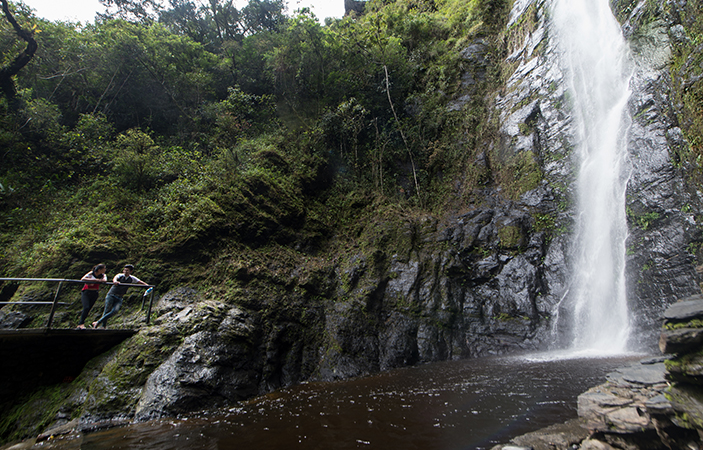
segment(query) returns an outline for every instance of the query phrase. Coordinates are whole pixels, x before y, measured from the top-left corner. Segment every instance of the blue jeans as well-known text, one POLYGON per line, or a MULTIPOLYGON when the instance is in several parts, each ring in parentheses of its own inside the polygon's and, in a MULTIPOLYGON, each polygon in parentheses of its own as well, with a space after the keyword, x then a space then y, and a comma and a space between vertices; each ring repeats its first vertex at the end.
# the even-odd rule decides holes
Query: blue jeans
POLYGON ((97 322, 98 326, 102 323, 107 328, 107 319, 115 315, 120 309, 123 301, 122 297, 111 294, 107 294, 105 301, 105 307, 103 315, 97 322))

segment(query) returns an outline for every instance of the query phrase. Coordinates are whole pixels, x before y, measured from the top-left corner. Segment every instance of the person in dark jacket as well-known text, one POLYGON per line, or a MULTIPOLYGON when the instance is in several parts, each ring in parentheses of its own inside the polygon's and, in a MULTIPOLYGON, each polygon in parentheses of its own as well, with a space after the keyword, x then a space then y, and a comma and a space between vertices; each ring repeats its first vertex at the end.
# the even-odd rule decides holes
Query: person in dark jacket
POLYGON ((128 264, 124 266, 122 273, 116 275, 113 279, 113 285, 106 295, 104 312, 102 317, 97 321, 92 323, 93 328, 103 327, 107 329, 107 324, 108 318, 113 317, 120 309, 123 302, 123 298, 130 286, 125 286, 122 284, 139 284, 146 285, 148 284, 140 280, 132 274, 135 266, 128 264))

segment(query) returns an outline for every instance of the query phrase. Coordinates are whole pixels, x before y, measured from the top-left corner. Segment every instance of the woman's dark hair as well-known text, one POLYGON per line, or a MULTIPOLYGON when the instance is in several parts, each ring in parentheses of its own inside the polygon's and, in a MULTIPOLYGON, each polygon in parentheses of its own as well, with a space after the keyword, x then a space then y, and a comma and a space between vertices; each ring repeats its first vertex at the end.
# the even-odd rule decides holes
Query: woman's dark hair
POLYGON ((96 271, 107 268, 106 267, 106 265, 101 263, 93 267, 92 272, 93 276, 97 278, 96 271))

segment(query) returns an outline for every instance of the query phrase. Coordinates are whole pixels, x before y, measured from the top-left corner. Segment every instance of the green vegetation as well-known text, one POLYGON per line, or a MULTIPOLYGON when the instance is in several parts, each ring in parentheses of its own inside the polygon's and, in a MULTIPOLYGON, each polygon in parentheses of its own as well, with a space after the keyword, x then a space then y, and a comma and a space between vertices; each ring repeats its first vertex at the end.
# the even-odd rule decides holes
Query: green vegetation
MULTIPOLYGON (((493 36, 507 14, 508 1, 369 1, 366 13, 321 25, 307 9, 286 18, 282 2, 255 0, 236 15, 226 15, 231 5, 215 1, 205 8, 186 1, 147 13, 142 2, 120 2, 117 13, 90 24, 50 23, 37 18, 23 5, 10 5, 20 24, 32 32, 38 44, 36 55, 14 80, 17 97, 0 99, 0 240, 0 273, 6 276, 78 276, 96 262, 106 262, 113 268, 126 261, 136 262, 144 279, 158 276, 161 289, 197 278, 202 266, 223 256, 213 249, 294 245, 312 255, 327 244, 332 229, 355 222, 361 209, 383 207, 386 211, 437 210, 448 204, 452 180, 466 178, 465 194, 491 178, 471 167, 472 144, 485 132, 485 104, 479 99, 454 112, 446 105, 460 87, 460 75, 466 68, 460 53, 472 40, 493 36), (346 214, 350 198, 362 201, 351 205, 356 214, 346 214)), ((499 181, 512 198, 533 187, 540 178, 532 155, 521 155, 501 166, 499 181)), ((5 21, 0 45, 7 60, 20 51, 24 44, 5 21)), ((486 90, 497 80, 491 75, 479 88, 486 90)))
POLYGON ((501 164, 497 164, 497 176, 502 187, 504 188, 505 194, 508 198, 516 199, 524 193, 536 188, 542 180, 542 172, 532 152, 523 151, 514 156, 510 157, 507 161, 501 164))
POLYGON ((535 232, 550 232, 556 229, 556 220, 554 216, 549 214, 543 214, 539 213, 534 215, 534 225, 533 227, 535 232))
POLYGON ((703 328, 703 320, 698 319, 694 319, 694 320, 686 322, 671 323, 667 323, 662 327, 667 330, 673 330, 683 328, 703 328))
POLYGON ((703 82, 701 78, 703 74, 703 56, 698 48, 703 41, 703 18, 700 13, 700 5, 693 3, 688 3, 681 8, 681 21, 684 27, 685 36, 681 36, 682 42, 678 42, 673 47, 674 52, 671 67, 671 71, 674 87, 675 100, 680 106, 677 116, 687 142, 685 146, 675 149, 678 162, 686 167, 686 175, 694 182, 698 184, 703 183, 703 167, 702 163, 703 153, 703 82))
POLYGON ((502 228, 498 230, 498 236, 500 240, 500 247, 507 249, 516 249, 521 246, 525 244, 525 239, 522 231, 520 227, 515 225, 510 225, 502 228))
POLYGON ((656 221, 661 218, 660 214, 654 211, 645 213, 637 213, 628 207, 626 212, 629 220, 632 224, 642 229, 642 230, 646 230, 656 221))

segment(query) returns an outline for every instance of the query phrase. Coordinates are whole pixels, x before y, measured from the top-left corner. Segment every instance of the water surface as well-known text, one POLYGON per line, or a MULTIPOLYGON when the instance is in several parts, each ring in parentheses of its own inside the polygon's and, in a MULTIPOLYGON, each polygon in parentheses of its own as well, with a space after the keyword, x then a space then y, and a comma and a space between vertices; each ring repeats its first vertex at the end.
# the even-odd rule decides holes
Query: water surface
POLYGON ((55 441, 42 448, 119 449, 331 449, 421 449, 425 450, 484 449, 506 442, 512 437, 576 417, 576 398, 583 391, 604 381, 606 374, 633 359, 621 357, 605 359, 578 359, 556 360, 509 358, 489 358, 447 362, 396 370, 364 378, 339 382, 305 384, 266 395, 229 409, 186 418, 155 421, 55 441))

